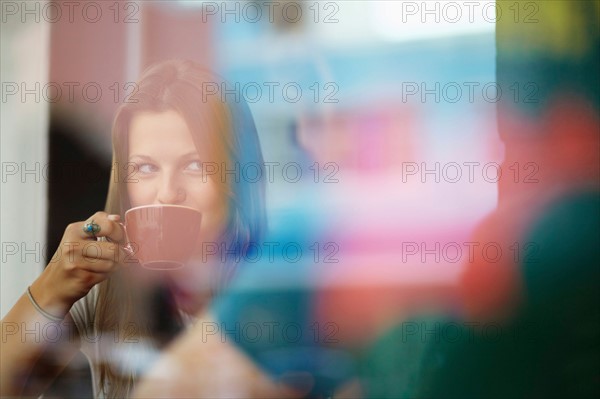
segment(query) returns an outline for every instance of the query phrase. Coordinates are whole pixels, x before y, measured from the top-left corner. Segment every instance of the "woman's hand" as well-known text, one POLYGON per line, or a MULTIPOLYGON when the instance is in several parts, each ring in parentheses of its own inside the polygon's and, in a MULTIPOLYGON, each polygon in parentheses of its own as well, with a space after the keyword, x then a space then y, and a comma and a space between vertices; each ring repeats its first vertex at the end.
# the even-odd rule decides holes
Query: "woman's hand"
POLYGON ((58 316, 66 314, 74 303, 88 293, 92 287, 108 278, 123 262, 127 254, 123 249, 122 245, 125 235, 122 227, 119 223, 119 215, 110 215, 104 212, 98 212, 86 221, 76 222, 67 226, 60 244, 56 252, 48 265, 40 276, 31 286, 32 295, 43 309, 58 316), (99 241, 90 233, 84 232, 83 226, 91 220, 100 226, 100 230, 94 235, 98 237, 105 237, 110 241, 99 241))

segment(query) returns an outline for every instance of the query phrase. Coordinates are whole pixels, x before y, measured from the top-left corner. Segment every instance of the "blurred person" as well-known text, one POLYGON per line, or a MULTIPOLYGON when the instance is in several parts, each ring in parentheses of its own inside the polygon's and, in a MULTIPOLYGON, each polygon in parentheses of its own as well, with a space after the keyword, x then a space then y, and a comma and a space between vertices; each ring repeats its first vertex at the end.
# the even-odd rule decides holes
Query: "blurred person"
MULTIPOLYGON (((501 166, 498 208, 481 223, 472 239, 481 244, 496 243, 504 252, 497 262, 489 262, 478 251, 473 261, 468 264, 462 280, 462 289, 468 317, 475 319, 498 318, 509 318, 526 299, 521 273, 523 264, 537 258, 541 248, 538 242, 528 240, 531 226, 538 220, 548 216, 548 210, 565 199, 591 192, 600 192, 600 155, 598 151, 600 143, 600 85, 597 72, 600 67, 598 17, 600 13, 600 1, 580 2, 557 1, 552 4, 540 1, 531 3, 537 10, 537 24, 505 19, 497 25, 497 79, 500 86, 527 87, 534 90, 527 101, 505 96, 498 103, 498 123, 500 136, 505 144, 505 158, 501 166)), ((512 3, 500 0, 498 6, 508 8, 512 3)))
MULTIPOLYGON (((363 373, 366 395, 376 397, 457 398, 495 397, 594 398, 600 395, 599 375, 600 309, 597 304, 600 293, 600 126, 600 86, 597 72, 600 68, 600 32, 598 28, 600 2, 539 1, 529 3, 536 11, 536 23, 507 18, 499 19, 497 27, 497 81, 501 87, 527 87, 535 89, 533 98, 520 102, 506 96, 498 105, 499 130, 506 147, 499 188, 499 207, 481 222, 470 241, 480 247, 488 243, 503 251, 496 254, 477 251, 466 266, 459 287, 464 305, 461 315, 443 314, 428 318, 419 315, 390 329, 370 350, 363 373), (402 359, 411 353, 419 352, 418 360, 409 368, 402 359), (406 335, 407 325, 416 330, 414 334, 406 335)), ((514 4, 508 1, 498 1, 497 6, 505 10, 514 4)))
POLYGON ((242 96, 224 96, 225 80, 191 61, 170 60, 150 66, 143 74, 130 101, 120 106, 113 123, 113 165, 105 211, 96 213, 87 220, 72 223, 66 229, 58 250, 48 265, 3 319, 1 395, 40 395, 80 349, 91 361, 94 397, 127 397, 136 381, 160 349, 195 320, 194 316, 206 307, 215 293, 227 284, 236 268, 238 257, 247 251, 250 242, 260 241, 266 222, 264 203, 264 181, 250 183, 245 179, 223 178, 222 173, 207 174, 203 167, 207 161, 230 171, 252 161, 262 166, 262 156, 252 115, 242 96), (148 270, 133 262, 125 246, 125 234, 120 222, 129 208, 153 204, 180 205, 196 209, 203 214, 197 250, 191 261, 181 269, 164 271, 148 270), (217 253, 206 253, 204 243, 216 243, 217 253), (86 251, 92 243, 98 251, 86 251))

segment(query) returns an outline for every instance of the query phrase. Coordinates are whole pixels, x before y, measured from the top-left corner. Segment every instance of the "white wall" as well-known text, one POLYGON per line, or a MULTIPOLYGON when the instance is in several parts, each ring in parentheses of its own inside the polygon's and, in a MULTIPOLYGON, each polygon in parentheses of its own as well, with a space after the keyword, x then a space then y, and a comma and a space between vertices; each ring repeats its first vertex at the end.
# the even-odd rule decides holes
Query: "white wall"
POLYGON ((3 9, 1 28, 1 60, 0 79, 2 83, 2 96, 0 104, 0 140, 2 170, 0 200, 0 240, 1 244, 0 291, 0 316, 4 316, 28 286, 40 273, 44 266, 47 200, 47 183, 43 173, 47 160, 49 105, 44 99, 43 87, 47 84, 49 72, 49 51, 50 25, 41 17, 37 23, 34 15, 27 15, 24 23, 21 19, 21 13, 12 16, 3 9), (33 91, 22 99, 21 87, 22 82, 33 91), (9 95, 15 83, 20 91, 15 95, 9 95))

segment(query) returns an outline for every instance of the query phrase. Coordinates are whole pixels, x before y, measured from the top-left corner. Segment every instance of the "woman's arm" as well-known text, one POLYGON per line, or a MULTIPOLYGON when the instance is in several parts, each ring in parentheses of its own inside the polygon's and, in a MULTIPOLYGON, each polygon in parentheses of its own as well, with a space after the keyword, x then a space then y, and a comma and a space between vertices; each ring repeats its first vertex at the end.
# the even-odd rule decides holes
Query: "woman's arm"
POLYGON ((113 271, 119 267, 119 261, 125 255, 118 243, 123 239, 123 232, 117 217, 99 211, 92 218, 100 227, 100 231, 94 236, 87 234, 83 231, 84 222, 73 223, 67 227, 57 251, 52 260, 31 286, 29 293, 24 293, 14 306, 0 322, 2 338, 0 345, 0 396, 40 395, 67 365, 79 349, 79 335, 72 318, 68 313, 73 304, 88 293, 92 287, 108 278, 113 271), (113 242, 98 242, 96 237, 109 237, 113 242), (89 250, 89 246, 94 246, 95 250, 89 250))
MULTIPOLYGON (((67 313, 61 322, 52 321, 37 311, 25 293, 4 318, 0 321, 2 334, 0 364, 0 396, 37 396, 41 394, 72 359, 79 348, 79 334, 71 316, 67 313), (43 370, 38 369, 37 364, 44 365, 43 370)), ((43 296, 38 295, 40 308, 47 300, 42 300, 43 296)), ((33 294, 37 292, 35 282, 31 289, 33 294)))

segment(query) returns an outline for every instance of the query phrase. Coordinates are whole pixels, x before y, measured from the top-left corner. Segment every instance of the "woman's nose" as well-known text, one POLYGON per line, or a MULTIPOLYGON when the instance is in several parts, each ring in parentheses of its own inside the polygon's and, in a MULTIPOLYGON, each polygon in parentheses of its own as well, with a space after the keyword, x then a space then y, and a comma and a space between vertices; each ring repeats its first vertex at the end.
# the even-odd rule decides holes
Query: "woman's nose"
POLYGON ((176 177, 169 176, 165 176, 162 180, 157 194, 157 201, 161 204, 177 204, 181 203, 185 201, 186 197, 185 189, 179 183, 176 177))

